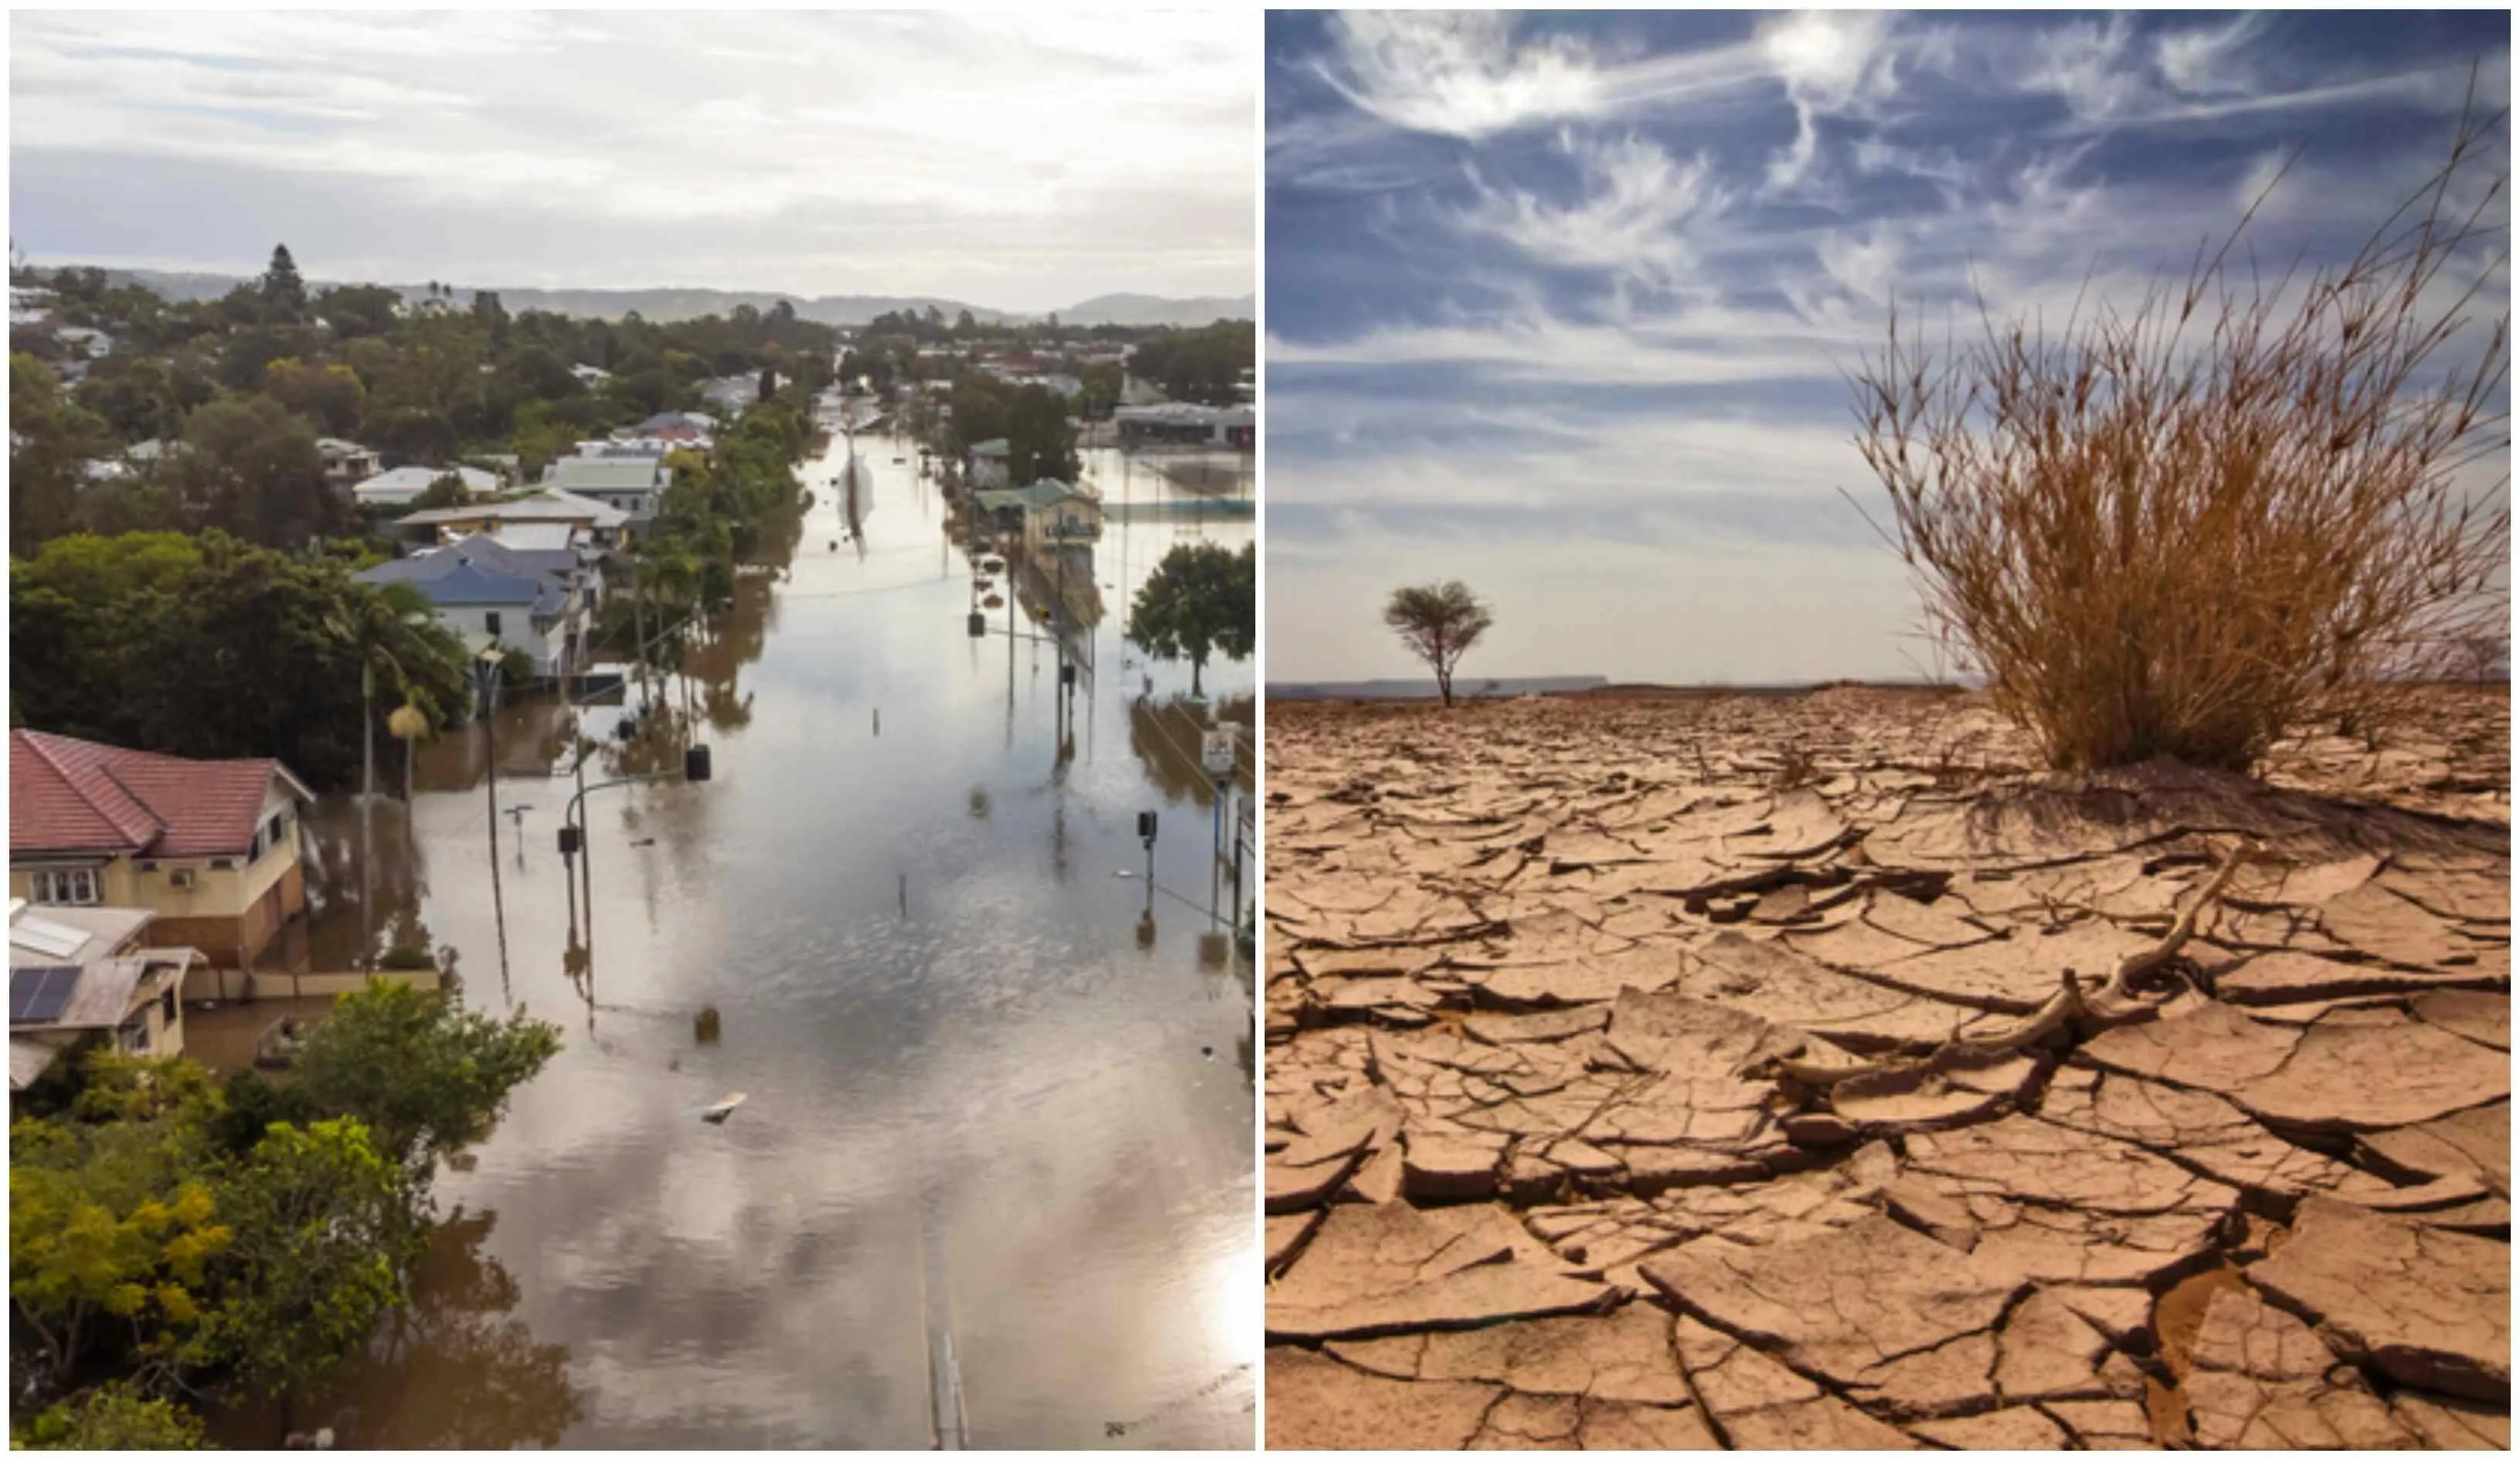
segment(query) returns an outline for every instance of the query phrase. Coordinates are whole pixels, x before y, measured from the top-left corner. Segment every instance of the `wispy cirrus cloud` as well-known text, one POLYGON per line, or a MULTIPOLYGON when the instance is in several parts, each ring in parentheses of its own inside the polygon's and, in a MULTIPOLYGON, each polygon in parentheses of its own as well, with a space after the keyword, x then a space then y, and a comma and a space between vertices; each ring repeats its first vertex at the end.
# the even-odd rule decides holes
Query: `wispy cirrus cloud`
MULTIPOLYGON (((1269 401, 1272 599, 1305 611, 1271 624, 1272 678, 1363 677, 1405 671, 1400 653, 1324 609, 1398 572, 1485 575, 1501 594, 1524 563, 1549 562, 1553 591, 1515 590, 1509 612, 1554 616, 1547 630, 1499 640, 1491 672, 1689 678, 1748 654, 1846 674, 1910 672, 1913 599, 1859 509, 1878 506, 1858 453, 1845 374, 1881 342, 1891 308, 1930 335, 1974 328, 1976 304, 2062 323, 2070 309, 2129 301, 2232 226, 2289 158, 2293 169, 2252 228, 2264 258, 2338 259, 2441 159, 2473 64, 2492 106, 2507 96, 2507 42, 2493 22, 2461 17, 1903 15, 1430 16, 1272 18, 1269 34, 1269 401), (1587 634, 1609 603, 1654 603, 1676 578, 1722 577, 1755 647, 1682 634, 1587 634), (1767 577, 1715 570, 1745 555, 1769 564, 1767 577)), ((2483 250, 2442 283, 2508 297, 2507 268, 2483 250)))

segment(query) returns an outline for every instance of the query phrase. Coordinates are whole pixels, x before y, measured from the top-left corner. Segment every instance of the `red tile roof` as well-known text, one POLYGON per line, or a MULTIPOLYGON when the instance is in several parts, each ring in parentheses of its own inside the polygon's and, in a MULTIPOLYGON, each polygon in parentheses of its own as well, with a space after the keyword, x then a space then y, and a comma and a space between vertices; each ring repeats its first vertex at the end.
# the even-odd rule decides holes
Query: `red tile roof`
POLYGON ((11 855, 92 851, 173 858, 247 851, 275 775, 297 798, 312 799, 304 784, 275 758, 197 760, 111 747, 45 733, 13 729, 10 761, 11 855))

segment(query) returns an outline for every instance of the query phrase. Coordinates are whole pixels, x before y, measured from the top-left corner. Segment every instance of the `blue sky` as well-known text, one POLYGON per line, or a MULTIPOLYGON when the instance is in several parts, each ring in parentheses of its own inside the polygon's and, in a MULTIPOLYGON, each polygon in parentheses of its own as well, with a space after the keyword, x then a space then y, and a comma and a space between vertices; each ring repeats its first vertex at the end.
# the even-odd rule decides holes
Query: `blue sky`
MULTIPOLYGON (((1273 682, 1408 675, 1416 666, 1378 625, 1378 602, 1398 582, 1459 575, 1497 604, 1498 623, 1464 676, 1599 672, 1623 679, 1735 684, 1933 671, 1907 576, 1855 507, 1880 501, 1854 447, 1848 371, 1882 342, 1892 297, 1939 329, 1974 286, 1997 310, 2063 317, 2088 278, 2094 297, 2131 300, 2156 270, 2183 272, 2208 235, 2219 239, 2297 150, 2249 235, 2263 257, 2342 258, 2445 157, 2474 63, 2489 109, 2508 105, 2508 14, 1271 14, 1266 36, 1268 674, 1273 682)), ((2480 254, 2487 320, 2507 304, 2507 270, 2480 254)))
POLYGON ((1105 292, 1238 296, 1252 291, 1258 17, 1235 12, 1080 15, 537 11, 195 11, 156 14, 55 10, 10 16, 10 226, 15 243, 35 259, 254 274, 284 240, 312 278, 524 286, 686 286, 823 293, 937 295, 1018 311, 1054 310, 1105 292))

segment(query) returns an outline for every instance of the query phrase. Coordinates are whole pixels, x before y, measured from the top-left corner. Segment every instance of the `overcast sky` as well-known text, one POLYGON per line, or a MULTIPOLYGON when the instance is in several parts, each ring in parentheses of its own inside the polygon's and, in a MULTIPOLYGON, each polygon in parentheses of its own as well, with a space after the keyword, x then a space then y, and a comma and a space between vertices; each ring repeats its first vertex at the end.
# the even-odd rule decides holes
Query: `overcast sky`
POLYGON ((1238 296, 1254 290, 1254 141, 1260 22, 1253 14, 987 15, 438 12, 425 16, 293 11, 245 14, 12 14, 11 235, 36 260, 255 273, 283 241, 311 277, 498 286, 701 286, 822 294, 935 295, 1014 310, 1052 310, 1102 293, 1238 296))
MULTIPOLYGON (((1268 678, 1281 682, 1419 673, 1378 622, 1378 603, 1397 582, 1459 575, 1497 604, 1498 627, 1464 664, 1465 679, 1552 672, 1741 684, 1931 670, 1907 577, 1840 489, 1879 512, 1880 495, 1854 449, 1846 369, 1881 342, 1892 293, 1940 326, 1973 275, 1999 312, 2047 306, 2058 322, 2089 273, 2098 297, 2126 298, 2153 269, 2185 270, 2201 239, 2228 231, 2291 148, 2303 156, 2262 214, 2254 238, 2268 256, 2345 254, 2444 158, 2474 61, 2489 108, 2508 105, 2508 15, 2000 15, 1271 16, 1268 36, 1268 678)), ((2507 270, 2492 271, 2485 320, 2508 303, 2507 270)))

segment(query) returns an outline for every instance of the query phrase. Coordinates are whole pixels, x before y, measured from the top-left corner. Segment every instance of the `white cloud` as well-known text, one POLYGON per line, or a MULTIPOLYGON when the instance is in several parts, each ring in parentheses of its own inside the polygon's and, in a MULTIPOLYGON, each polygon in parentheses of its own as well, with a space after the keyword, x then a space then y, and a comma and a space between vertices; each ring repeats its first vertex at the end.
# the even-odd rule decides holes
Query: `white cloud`
POLYGON ((1564 132, 1558 150, 1575 163, 1582 185, 1582 198, 1562 207, 1517 188, 1491 188, 1472 174, 1476 203, 1453 215, 1454 226, 1467 233, 1499 239, 1545 265, 1599 270, 1643 283, 1669 287, 1687 270, 1689 259, 1687 233, 1692 223, 1710 221, 1726 207, 1726 196, 1714 185, 1712 164, 1704 157, 1679 162, 1655 143, 1637 136, 1602 141, 1564 132))
POLYGON ((1638 60, 1606 58, 1578 39, 1562 35, 1522 37, 1517 19, 1500 12, 1344 12, 1328 23, 1334 49, 1316 63, 1316 71, 1357 108, 1394 127, 1475 140, 1532 124, 1609 116, 1619 112, 1734 88, 1761 78, 1763 64, 1754 45, 1721 47, 1638 60))
MULTIPOLYGON (((332 235, 331 258, 360 255, 404 277, 453 276, 484 283, 683 284, 822 292, 932 292, 1007 308, 1057 308, 1101 292, 1244 294, 1252 288, 1252 155, 1259 28, 1250 16, 1204 14, 1036 19, 888 15, 467 12, 423 18, 318 12, 129 15, 62 12, 12 16, 12 140, 18 174, 84 172, 99 190, 134 189, 170 167, 247 169, 285 205, 263 210, 278 237, 332 235), (417 214, 501 216, 496 231, 412 227, 417 214), (704 261, 689 236, 711 227, 749 235, 704 261), (541 241, 602 237, 563 263, 541 241), (814 276, 768 272, 811 260, 814 276)), ((67 184, 48 195, 19 189, 18 240, 37 255, 145 264, 185 243, 162 235, 98 238, 95 208, 54 205, 67 184)))

